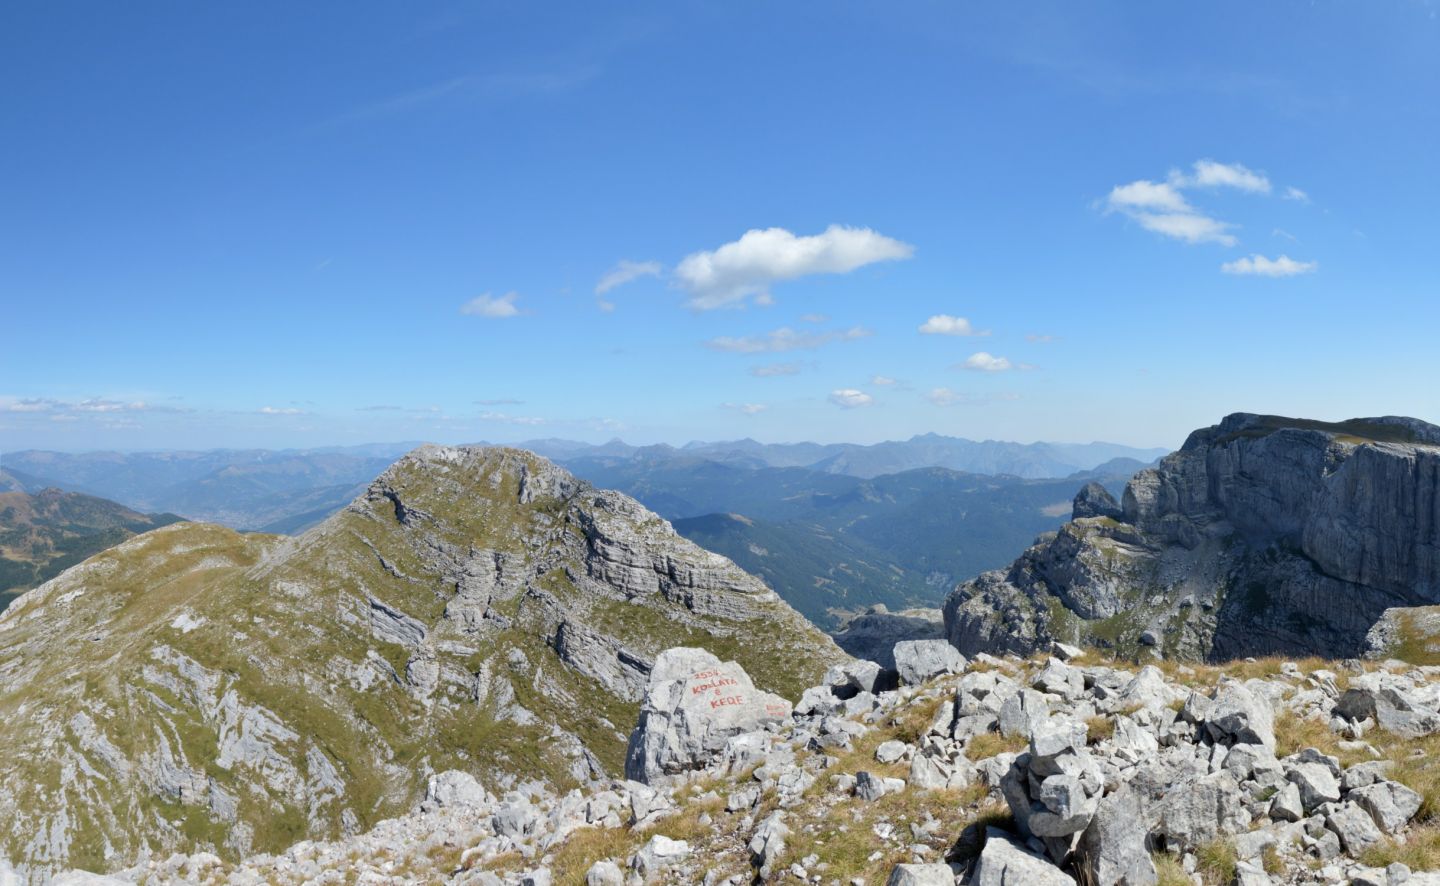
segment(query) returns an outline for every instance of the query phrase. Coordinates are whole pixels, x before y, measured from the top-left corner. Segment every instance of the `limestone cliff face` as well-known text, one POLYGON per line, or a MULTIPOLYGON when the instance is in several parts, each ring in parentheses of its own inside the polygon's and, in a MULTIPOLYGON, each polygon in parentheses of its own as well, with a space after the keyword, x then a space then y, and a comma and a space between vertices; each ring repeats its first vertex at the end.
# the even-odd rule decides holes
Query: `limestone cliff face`
POLYGON ((150 532, 103 553, 22 597, 0 619, 0 855, 38 881, 64 867, 119 870, 145 854, 206 848, 227 857, 278 849, 296 840, 353 833, 413 805, 433 771, 463 769, 497 790, 533 778, 559 789, 622 773, 627 738, 655 656, 673 646, 697 646, 742 663, 759 687, 794 697, 844 654, 758 580, 675 534, 669 524, 624 495, 597 490, 532 454, 510 449, 424 447, 393 465, 346 509, 299 538, 239 534, 214 525, 184 524, 150 532))
POLYGON ((1118 514, 1087 489, 1077 499, 1076 518, 1056 533, 1043 536, 1006 571, 988 573, 958 587, 945 607, 947 636, 963 650, 1033 651, 1054 639, 1095 642, 1133 651, 1147 644, 1194 658, 1270 653, 1359 654, 1367 632, 1386 609, 1440 602, 1440 428, 1412 419, 1389 417, 1332 423, 1236 413, 1213 427, 1194 432, 1180 450, 1132 478, 1118 514))

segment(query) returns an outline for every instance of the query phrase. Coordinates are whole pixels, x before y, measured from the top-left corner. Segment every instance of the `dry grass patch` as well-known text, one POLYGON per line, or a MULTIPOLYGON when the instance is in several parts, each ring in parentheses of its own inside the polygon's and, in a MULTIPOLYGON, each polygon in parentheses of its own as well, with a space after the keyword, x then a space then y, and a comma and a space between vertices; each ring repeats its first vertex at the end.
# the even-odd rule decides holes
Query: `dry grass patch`
POLYGON ((985 791, 964 790, 920 792, 908 791, 887 795, 870 804, 849 799, 833 807, 820 820, 793 817, 787 821, 792 831, 778 868, 813 854, 826 864, 824 880, 846 882, 856 877, 867 883, 883 883, 894 865, 912 860, 908 846, 922 841, 933 850, 927 858, 938 862, 950 849, 953 838, 978 821, 1014 824, 1006 809, 1002 816, 989 806, 976 808, 977 798, 984 799, 985 791), (924 822, 928 816, 937 822, 927 839, 919 840, 910 833, 910 824, 924 822), (893 828, 893 839, 882 839, 873 829, 879 822, 888 822, 893 828))
POLYGON ((1116 727, 1116 722, 1114 717, 1103 715, 1097 715, 1086 720, 1087 732, 1087 744, 1094 745, 1113 737, 1116 727))
POLYGON ((1391 837, 1367 849, 1361 856, 1362 863, 1375 867, 1385 867, 1394 862, 1401 862, 1415 871, 1431 871, 1440 869, 1440 824, 1428 824, 1414 829, 1406 835, 1403 843, 1391 837))
POLYGON ((1422 804, 1414 820, 1422 824, 1433 823, 1440 827, 1440 762, 1440 734, 1417 739, 1405 739, 1378 729, 1366 736, 1386 760, 1392 761, 1394 765, 1387 777, 1405 785, 1421 795, 1422 804))
POLYGON ((1028 740, 1023 735, 1005 736, 997 732, 988 732, 970 739, 965 749, 965 755, 974 763, 1007 752, 1020 753, 1028 747, 1028 740))
POLYGON ((590 867, 598 861, 610 859, 623 866, 634 845, 634 836, 628 828, 603 828, 587 827, 571 832, 555 852, 550 866, 555 882, 563 884, 582 883, 590 867))
POLYGON ((1157 874, 1157 886, 1194 886, 1191 878, 1184 870, 1178 857, 1168 852, 1153 852, 1152 858, 1157 874))
POLYGON ((1371 758, 1362 751, 1346 751, 1338 746, 1342 739, 1331 730, 1327 721, 1316 718, 1304 718, 1286 710, 1275 718, 1274 729, 1276 737, 1276 757, 1284 757, 1307 748, 1314 748, 1322 752, 1339 758, 1343 767, 1371 758))
POLYGON ((1433 666, 1440 665, 1440 638, 1424 634, 1417 624, 1417 616, 1413 613, 1402 613, 1398 626, 1399 637, 1395 646, 1390 651, 1391 656, 1411 664, 1425 666, 1433 666))
POLYGON ((1197 860, 1197 871, 1208 886, 1229 886, 1235 879, 1238 860, 1238 854, 1234 844, 1231 840, 1220 839, 1205 844, 1197 848, 1194 853, 1197 860))

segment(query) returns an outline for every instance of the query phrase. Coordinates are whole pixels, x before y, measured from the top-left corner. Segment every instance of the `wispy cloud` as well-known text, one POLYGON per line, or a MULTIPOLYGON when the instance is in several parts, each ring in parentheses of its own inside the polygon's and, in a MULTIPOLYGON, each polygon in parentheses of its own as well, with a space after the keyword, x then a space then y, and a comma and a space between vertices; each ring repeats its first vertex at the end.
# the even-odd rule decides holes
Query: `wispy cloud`
POLYGON ((1225 274, 1240 275, 1250 275, 1272 277, 1289 277, 1313 272, 1319 267, 1317 262, 1296 261, 1283 254, 1274 260, 1258 254, 1253 255, 1222 264, 1221 269, 1225 274))
POLYGON ((256 410, 257 414, 272 416, 292 416, 307 415, 307 411, 294 407, 275 407, 266 405, 256 410))
POLYGON ((1188 173, 1173 169, 1164 181, 1139 180, 1114 187, 1104 200, 1105 212, 1118 212, 1133 220, 1147 230, 1191 244, 1208 243, 1232 246, 1239 242, 1232 232, 1233 225, 1215 218, 1191 204, 1184 194, 1185 190, 1226 188, 1253 194, 1268 194, 1273 188, 1267 176, 1239 164, 1226 164, 1207 159, 1196 161, 1188 173))
POLYGON ((0 396, 0 412, 23 414, 32 413, 71 414, 168 413, 185 413, 193 411, 187 408, 138 400, 120 400, 101 397, 92 397, 77 401, 30 397, 26 398, 0 396))
POLYGON ((869 330, 859 326, 846 330, 830 330, 813 332, 799 331, 789 327, 783 327, 763 335, 739 337, 718 337, 705 342, 706 347, 719 351, 744 354, 775 353, 815 349, 833 342, 857 340, 874 334, 869 330))
POLYGON ((1272 184, 1264 174, 1255 172, 1239 164, 1225 164, 1206 159, 1198 161, 1193 165, 1192 175, 1179 177, 1175 180, 1188 187, 1227 187, 1251 193, 1270 193, 1272 184))
POLYGON ((948 407, 962 405, 982 405, 1002 401, 1010 401, 1019 399, 1019 395, 1006 392, 989 392, 982 394, 956 391, 947 387, 938 387, 933 389, 926 395, 926 399, 934 405, 941 407, 948 407))
POLYGON ((486 411, 477 416, 480 421, 523 426, 536 426, 546 424, 546 419, 526 416, 516 416, 499 412, 486 411))
POLYGON ((1293 186, 1288 186, 1282 196, 1284 199, 1302 203, 1310 203, 1310 198, 1308 193, 1301 189, 1293 186))
POLYGON ((494 296, 489 293, 485 293, 465 303, 460 309, 461 314, 469 316, 476 316, 495 319, 515 317, 521 312, 515 303, 518 297, 518 293, 512 291, 500 296, 494 296))
POLYGON ((930 317, 917 328, 921 334, 934 335, 963 336, 987 336, 991 334, 988 330, 983 331, 975 330, 969 320, 963 317, 941 314, 930 317))
POLYGON ((520 405, 524 403, 523 400, 508 398, 494 398, 490 399, 483 399, 473 401, 475 405, 488 406, 515 405, 520 405))
POLYGON ((875 402, 872 396, 862 391, 855 389, 838 389, 831 392, 829 396, 829 402, 841 408, 852 409, 871 406, 875 402))
POLYGON ((427 84, 377 100, 331 117, 310 128, 318 131, 410 113, 444 102, 466 103, 471 102, 503 101, 565 92, 583 85, 602 73, 598 66, 591 65, 565 69, 523 72, 500 72, 466 74, 427 84))
POLYGON ((662 272, 661 263, 654 261, 639 262, 627 260, 621 260, 601 277, 596 286, 594 291, 596 295, 603 295, 620 286, 641 278, 659 276, 662 272))
POLYGON ((893 386, 900 384, 898 380, 894 378, 882 375, 874 375, 870 381, 871 385, 884 387, 893 386))
POLYGON ((361 407, 357 407, 357 411, 367 411, 371 412, 386 411, 402 411, 403 407, 396 405, 381 404, 383 405, 373 405, 361 407))
POLYGON ((803 369, 802 363, 774 363, 749 367, 749 375, 762 378, 769 377, 791 376, 799 374, 803 369))
POLYGON ((682 260, 674 271, 677 284, 690 295, 688 305, 697 311, 742 306, 748 298, 759 304, 769 304, 771 286, 777 282, 817 274, 843 274, 876 262, 907 259, 913 255, 915 247, 868 229, 832 225, 819 235, 798 236, 783 228, 751 229, 738 239, 712 250, 693 253, 682 260))
POLYGON ((1058 340, 1056 336, 1049 334, 1036 334, 1032 333, 1025 336, 1026 341, 1033 343, 1045 344, 1052 343, 1058 340))
POLYGON ((768 409, 767 404, 745 403, 736 403, 728 402, 722 404, 722 408, 740 412, 748 416, 756 415, 768 409))

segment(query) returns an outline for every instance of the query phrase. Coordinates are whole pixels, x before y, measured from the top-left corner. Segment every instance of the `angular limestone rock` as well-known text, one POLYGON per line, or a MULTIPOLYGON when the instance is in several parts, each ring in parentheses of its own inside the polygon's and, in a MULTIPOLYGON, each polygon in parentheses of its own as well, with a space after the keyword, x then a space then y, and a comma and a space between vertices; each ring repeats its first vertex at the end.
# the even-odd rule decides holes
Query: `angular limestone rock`
POLYGON ((638 724, 630 738, 626 761, 626 777, 647 784, 666 776, 706 767, 720 754, 733 736, 782 725, 790 718, 791 704, 783 698, 756 689, 746 671, 734 662, 722 662, 707 650, 679 647, 662 652, 652 669, 638 724))

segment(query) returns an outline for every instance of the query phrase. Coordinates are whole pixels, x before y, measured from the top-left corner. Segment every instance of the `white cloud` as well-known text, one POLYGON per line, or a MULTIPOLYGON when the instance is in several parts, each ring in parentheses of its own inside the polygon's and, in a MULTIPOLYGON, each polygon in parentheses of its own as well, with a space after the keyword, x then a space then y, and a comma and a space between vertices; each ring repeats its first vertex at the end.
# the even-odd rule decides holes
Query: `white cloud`
POLYGON ((638 262, 627 260, 621 260, 601 277, 594 290, 596 295, 602 295, 620 286, 640 278, 650 276, 659 276, 662 272, 662 267, 659 262, 653 261, 638 262))
POLYGON ((891 377, 880 375, 874 375, 869 383, 876 386, 892 386, 898 384, 898 380, 891 377))
POLYGON ((1145 229, 1193 244, 1212 242, 1227 246, 1234 246, 1239 240, 1228 232, 1232 225, 1198 213, 1171 213, 1165 214, 1137 213, 1130 216, 1145 229))
POLYGON ((1288 186, 1283 195, 1283 199, 1304 203, 1310 202, 1310 198, 1307 192, 1299 188, 1292 186, 1288 186))
POLYGON ((597 299, 596 303, 597 309, 604 313, 613 313, 616 308, 616 303, 602 299, 597 299))
POLYGON ((256 411, 261 415, 286 416, 305 415, 306 411, 293 407, 280 407, 264 406, 256 411))
POLYGON ((1299 238, 1287 231, 1281 228, 1275 228, 1272 232, 1272 236, 1279 237, 1293 242, 1299 243, 1299 238))
POLYGON ((705 343, 708 348, 719 351, 747 354, 764 353, 781 353, 790 351, 815 349, 832 342, 853 340, 870 336, 873 332, 858 326, 847 330, 831 330, 816 332, 799 332, 787 326, 759 336, 731 337, 718 337, 705 343))
POLYGON ((972 355, 961 364, 964 369, 985 372, 999 372, 1017 368, 1010 360, 1004 357, 998 357, 982 351, 972 355))
POLYGON ((799 317, 799 322, 814 324, 823 324, 829 321, 829 316, 817 313, 807 313, 799 317))
POLYGON ((509 405, 519 405, 524 403, 523 400, 508 398, 494 398, 490 399, 484 399, 473 401, 476 405, 486 406, 509 405))
POLYGON ((959 336, 988 336, 990 331, 976 331, 966 318, 942 314, 932 316, 924 323, 918 327, 918 331, 923 334, 959 336))
POLYGON ((748 416, 752 416, 764 411, 769 407, 765 404, 745 403, 734 403, 728 402, 722 404, 722 408, 738 411, 748 416))
POLYGON ((1190 203, 1183 191, 1199 188, 1228 188, 1254 194, 1269 194, 1272 188, 1268 177, 1239 164, 1226 164, 1206 159, 1195 162, 1189 174, 1173 170, 1163 182, 1139 180, 1112 188, 1104 203, 1107 212, 1119 212, 1135 221, 1147 230, 1191 244, 1208 243, 1233 246, 1239 241, 1230 231, 1234 226, 1211 216, 1190 203))
POLYGON ((1251 193, 1269 193, 1272 185, 1265 175, 1253 171, 1240 164, 1225 164, 1206 159, 1193 164, 1193 175, 1177 179, 1189 187, 1228 187, 1251 193))
POLYGON ((775 363, 755 366, 749 368, 749 374, 755 377, 773 377, 798 375, 802 370, 802 365, 798 363, 775 363))
POLYGON ((881 261, 907 259, 913 255, 914 247, 868 229, 832 225, 819 235, 798 236, 783 228, 751 229, 737 240, 710 251, 696 252, 683 259, 675 269, 677 284, 690 294, 689 306, 696 310, 737 307, 753 296, 757 304, 769 304, 769 287, 777 282, 820 273, 841 274, 881 261))
POLYGON ((1025 337, 1028 342, 1044 344, 1052 343, 1058 340, 1056 336, 1049 334, 1027 334, 1025 337))
POLYGON ((1110 206, 1117 209, 1132 210, 1160 211, 1174 213, 1189 213, 1193 210, 1175 186, 1169 183, 1159 183, 1146 180, 1138 180, 1131 183, 1114 187, 1107 199, 1110 206))
POLYGON ((515 302, 518 297, 518 293, 512 291, 501 296, 493 296, 489 293, 482 294, 463 305, 460 310, 462 315, 477 316, 489 318, 507 318, 517 316, 520 312, 515 302))
POLYGON ((1222 264, 1221 269, 1224 273, 1238 275, 1252 275, 1272 277, 1288 277, 1313 272, 1319 267, 1317 262, 1296 261, 1283 254, 1277 258, 1272 260, 1262 255, 1256 254, 1222 264))
POLYGON ((845 409, 851 409, 872 406, 875 400, 871 395, 855 389, 838 389, 831 392, 828 402, 845 409))

